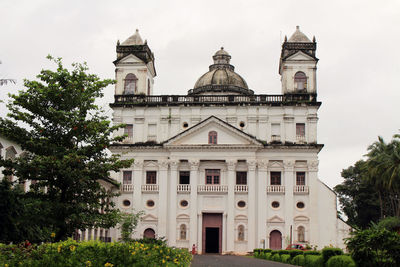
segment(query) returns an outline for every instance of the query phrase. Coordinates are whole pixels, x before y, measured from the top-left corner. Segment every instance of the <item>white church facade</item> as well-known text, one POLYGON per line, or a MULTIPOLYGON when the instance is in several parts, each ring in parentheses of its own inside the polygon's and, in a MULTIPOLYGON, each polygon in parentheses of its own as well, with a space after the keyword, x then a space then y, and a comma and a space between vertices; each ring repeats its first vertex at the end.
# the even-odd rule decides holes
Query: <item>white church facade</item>
MULTIPOLYGON (((316 68, 317 64, 315 39, 311 41, 297 28, 295 33, 283 42, 279 68, 282 84, 282 95, 255 94, 230 63, 231 57, 223 48, 216 52, 208 72, 201 76, 187 95, 153 95, 153 85, 156 74, 153 55, 147 43, 143 42, 138 32, 117 46, 115 100, 112 104, 114 124, 123 123, 127 126, 118 133, 128 135, 123 142, 113 145, 110 150, 126 159, 136 159, 131 167, 122 170, 113 177, 121 183, 121 194, 115 201, 121 210, 128 212, 143 210, 145 214, 133 237, 165 237, 169 245, 191 249, 194 244, 199 253, 247 252, 259 247, 276 249, 285 248, 288 243, 306 243, 321 248, 329 245, 344 247, 343 238, 348 235, 349 227, 337 217, 336 194, 318 179, 318 153, 324 146, 317 141, 318 110, 321 104, 317 99, 316 68)), ((114 229, 109 233, 114 240, 120 239, 120 233, 114 229)))

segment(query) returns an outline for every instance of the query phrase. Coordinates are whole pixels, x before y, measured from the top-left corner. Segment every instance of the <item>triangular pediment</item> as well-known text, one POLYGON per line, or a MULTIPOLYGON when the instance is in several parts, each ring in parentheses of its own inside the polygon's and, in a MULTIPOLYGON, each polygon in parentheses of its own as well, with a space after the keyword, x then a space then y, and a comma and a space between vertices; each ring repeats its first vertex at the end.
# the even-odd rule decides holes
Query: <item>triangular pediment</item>
POLYGON ((286 60, 301 61, 307 60, 308 62, 308 60, 315 61, 315 58, 312 57, 306 54, 301 51, 298 51, 298 52, 292 55, 287 58, 286 59, 286 60))
POLYGON ((273 161, 269 161, 268 166, 270 168, 283 168, 284 166, 282 161, 276 160, 271 160, 273 161))
POLYGON ((267 220, 269 221, 266 222, 271 223, 284 223, 284 220, 280 217, 276 215, 274 216, 267 220))
POLYGON ((237 128, 218 118, 214 116, 212 116, 193 126, 187 130, 173 137, 166 142, 164 146, 211 146, 215 147, 222 146, 263 146, 263 144, 254 137, 245 133, 237 128), (213 131, 217 132, 217 145, 211 145, 208 143, 209 133, 209 132, 213 131))
POLYGON ((118 64, 144 64, 142 65, 146 64, 140 59, 134 55, 132 54, 131 54, 127 55, 127 56, 123 58, 118 61, 118 64))
POLYGON ((148 221, 146 222, 152 221, 156 221, 158 220, 157 217, 151 214, 148 214, 142 217, 142 221, 148 221))

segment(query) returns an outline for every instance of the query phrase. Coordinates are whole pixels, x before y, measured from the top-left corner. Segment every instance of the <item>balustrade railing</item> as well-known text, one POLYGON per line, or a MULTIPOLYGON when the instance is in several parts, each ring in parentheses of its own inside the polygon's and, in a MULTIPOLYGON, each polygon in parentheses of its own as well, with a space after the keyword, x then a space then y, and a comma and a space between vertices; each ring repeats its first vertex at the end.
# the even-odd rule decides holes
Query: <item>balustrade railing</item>
POLYGON ((235 192, 240 193, 241 193, 244 192, 242 193, 248 192, 248 186, 246 185, 235 185, 235 192))
POLYGON ((305 143, 306 141, 305 135, 296 135, 296 142, 299 143, 305 143))
POLYGON ((177 192, 190 192, 191 190, 190 184, 181 184, 177 185, 177 192))
POLYGON ((268 186, 267 187, 267 193, 284 193, 285 191, 285 186, 279 185, 270 185, 268 186))
POLYGON ((271 135, 271 142, 280 142, 281 140, 281 139, 280 135, 271 135))
POLYGON ((308 194, 309 192, 309 186, 303 185, 295 185, 293 190, 295 190, 292 192, 299 194, 308 194))
POLYGON ((198 185, 198 192, 221 192, 223 193, 228 191, 228 186, 224 185, 198 185))
POLYGON ((288 102, 317 102, 316 94, 309 94, 306 93, 302 94, 269 95, 148 95, 114 95, 115 102, 111 105, 121 104, 138 105, 163 104, 208 103, 247 103, 270 104, 276 104, 288 102))
POLYGON ((142 192, 158 192, 159 190, 159 186, 156 184, 145 184, 147 185, 143 185, 141 186, 142 192))
POLYGON ((122 187, 122 191, 125 192, 133 192, 134 188, 134 185, 132 184, 123 184, 122 187))

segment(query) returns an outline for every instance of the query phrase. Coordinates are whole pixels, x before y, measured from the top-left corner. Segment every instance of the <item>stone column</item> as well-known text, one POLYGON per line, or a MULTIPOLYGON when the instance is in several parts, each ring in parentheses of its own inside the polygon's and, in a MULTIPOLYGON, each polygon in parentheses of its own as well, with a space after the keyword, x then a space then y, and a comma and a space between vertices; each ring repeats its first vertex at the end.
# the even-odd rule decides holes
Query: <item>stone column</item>
MULTIPOLYGON (((189 161, 190 167, 190 184, 191 188, 190 201, 190 236, 189 238, 190 242, 189 247, 191 248, 194 243, 198 249, 199 252, 201 252, 201 235, 199 235, 199 241, 198 239, 197 230, 198 232, 197 218, 198 214, 197 205, 198 205, 197 200, 197 193, 198 177, 199 161, 197 160, 191 160, 189 161)), ((199 216, 199 220, 201 220, 201 216, 199 216)), ((199 232, 201 233, 201 228, 199 232)))
MULTIPOLYGON (((223 253, 232 250, 227 250, 227 246, 228 238, 227 238, 230 234, 231 233, 227 232, 227 214, 225 211, 222 215, 222 245, 221 252, 223 253)), ((234 235, 234 233, 231 234, 234 235)))
POLYGON ((255 236, 257 227, 256 226, 256 208, 257 210, 256 203, 256 180, 255 182, 256 177, 255 173, 256 169, 256 161, 254 160, 249 160, 248 163, 248 230, 249 228, 248 235, 248 251, 253 251, 253 250, 256 246, 255 236))
POLYGON ((159 174, 158 183, 159 187, 158 214, 159 214, 158 221, 158 236, 160 237, 164 237, 169 238, 169 236, 167 236, 167 214, 168 204, 167 200, 168 184, 168 161, 164 160, 159 162, 159 174))
POLYGON ((258 163, 258 175, 257 179, 258 195, 258 203, 257 211, 258 209, 257 234, 258 240, 256 240, 257 244, 257 247, 261 247, 261 240, 264 239, 264 242, 267 242, 266 229, 266 222, 268 214, 266 214, 268 205, 266 190, 267 185, 268 169, 268 160, 259 160, 258 163))
POLYGON ((228 168, 227 179, 228 191, 226 221, 226 243, 227 241, 226 251, 231 252, 229 251, 234 251, 235 232, 234 225, 234 221, 235 195, 235 191, 234 193, 235 185, 235 175, 236 161, 230 160, 228 161, 227 162, 227 170, 228 168))
MULTIPOLYGON (((293 191, 295 177, 294 179, 294 167, 295 161, 293 160, 285 160, 284 163, 283 184, 285 187, 285 231, 286 233, 284 235, 290 238, 290 226, 294 227, 293 223, 294 205, 295 205, 293 191)), ((292 239, 293 243, 294 239, 292 239)))
POLYGON ((179 161, 175 160, 171 160, 170 163, 171 172, 170 175, 170 187, 169 192, 170 196, 169 201, 169 211, 168 215, 169 219, 168 218, 169 224, 169 234, 168 236, 169 240, 169 245, 172 246, 176 246, 176 237, 177 237, 176 233, 177 229, 176 224, 177 199, 177 189, 178 171, 178 167, 179 161))
MULTIPOLYGON (((137 212, 141 210, 144 210, 144 205, 142 201, 142 194, 141 187, 143 183, 143 162, 144 161, 135 159, 134 163, 133 164, 133 183, 134 187, 133 198, 133 202, 134 212, 137 212)), ((137 232, 133 235, 137 238, 141 237, 143 233, 139 233, 137 232)))
POLYGON ((306 231, 309 230, 309 242, 314 245, 319 245, 319 231, 320 233, 318 215, 319 215, 318 208, 319 204, 318 197, 318 164, 319 164, 318 160, 312 160, 308 162, 308 178, 306 175, 306 179, 308 179, 309 191, 309 198, 310 202, 308 204, 309 206, 308 211, 309 209, 310 225, 310 229, 306 229, 306 231))

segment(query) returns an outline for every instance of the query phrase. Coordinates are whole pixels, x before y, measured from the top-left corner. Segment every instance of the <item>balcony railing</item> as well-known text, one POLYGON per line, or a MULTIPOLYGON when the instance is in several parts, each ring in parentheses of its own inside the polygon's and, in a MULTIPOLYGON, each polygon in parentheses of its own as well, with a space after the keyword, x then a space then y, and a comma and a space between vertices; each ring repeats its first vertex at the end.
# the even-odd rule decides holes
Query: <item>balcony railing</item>
POLYGON ((135 105, 139 106, 144 105, 158 105, 191 104, 224 104, 228 103, 239 104, 273 104, 271 105, 299 102, 317 103, 316 94, 301 93, 297 94, 273 95, 152 95, 148 96, 144 95, 114 95, 115 102, 110 106, 131 105, 135 105))
POLYGON ((238 193, 247 193, 248 191, 248 186, 246 185, 235 185, 235 192, 238 193))
POLYGON ((141 186, 142 192, 147 193, 145 192, 150 192, 150 193, 154 192, 158 192, 159 190, 159 186, 156 184, 145 184, 147 185, 143 185, 141 186))
POLYGON ((133 137, 132 136, 130 137, 126 137, 121 141, 124 143, 133 143, 133 137))
POLYGON ((133 192, 134 188, 134 185, 132 184, 123 184, 122 187, 122 191, 125 192, 133 192))
POLYGON ((295 185, 293 189, 295 191, 292 191, 296 194, 308 194, 309 192, 309 186, 303 185, 295 185))
POLYGON ((226 193, 228 190, 228 186, 224 185, 198 185, 198 192, 218 193, 226 193))
POLYGON ((267 193, 285 193, 285 187, 281 185, 269 185, 271 186, 267 186, 267 193))
POLYGON ((178 185, 177 186, 177 192, 180 193, 190 193, 191 189, 190 184, 180 184, 178 185))
POLYGON ((280 135, 271 135, 271 142, 280 142, 281 140, 281 139, 280 135))
POLYGON ((306 143, 306 140, 305 135, 296 135, 296 142, 302 144, 306 143))

